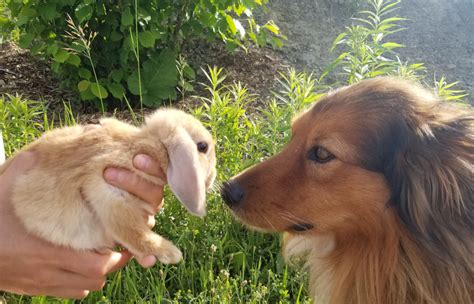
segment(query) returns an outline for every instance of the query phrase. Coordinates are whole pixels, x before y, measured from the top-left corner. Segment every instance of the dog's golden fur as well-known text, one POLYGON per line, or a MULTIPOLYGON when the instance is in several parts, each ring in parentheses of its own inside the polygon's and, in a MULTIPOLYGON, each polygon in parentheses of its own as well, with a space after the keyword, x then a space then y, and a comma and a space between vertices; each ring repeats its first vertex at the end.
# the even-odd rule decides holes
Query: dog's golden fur
POLYGON ((285 232, 283 251, 286 256, 304 256, 310 271, 310 288, 317 303, 474 303, 474 115, 470 106, 460 107, 443 102, 418 85, 404 80, 383 77, 364 81, 329 94, 295 119, 292 125, 292 139, 280 153, 236 176, 228 184, 239 185, 241 202, 231 204, 232 210, 245 224, 265 230, 285 232))
MULTIPOLYGON (((134 255, 141 258, 148 255, 155 255, 162 263, 177 263, 183 255, 172 243, 150 230, 144 220, 144 213, 155 214, 151 206, 132 195, 106 183, 102 176, 105 168, 111 166, 126 168, 155 184, 163 185, 167 182, 134 169, 132 162, 133 155, 144 152, 159 161, 162 169, 165 173, 171 189, 190 212, 202 216, 205 212, 205 190, 211 186, 215 176, 215 153, 214 142, 208 131, 192 116, 178 110, 167 109, 158 111, 146 118, 146 122, 140 129, 111 118, 101 120, 101 126, 77 126, 58 129, 45 133, 42 137, 21 151, 35 151, 38 160, 35 167, 15 180, 11 201, 17 216, 29 232, 55 244, 80 249, 93 249, 102 250, 112 247, 118 243, 130 250, 134 255), (197 143, 204 143, 208 146, 206 151, 198 151, 197 143)), ((0 167, 0 175, 9 166, 14 156, 0 167)))

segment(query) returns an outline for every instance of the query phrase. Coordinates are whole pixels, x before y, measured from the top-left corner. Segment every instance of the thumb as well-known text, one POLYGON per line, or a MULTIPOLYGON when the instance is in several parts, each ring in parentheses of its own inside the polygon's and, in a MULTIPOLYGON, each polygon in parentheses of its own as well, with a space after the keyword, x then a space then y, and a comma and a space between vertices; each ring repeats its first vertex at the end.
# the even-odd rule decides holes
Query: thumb
POLYGON ((6 170, 0 175, 1 184, 9 183, 13 182, 15 178, 33 168, 37 160, 37 156, 35 152, 30 151, 26 151, 15 155, 13 159, 5 163, 4 166, 7 166, 6 170))

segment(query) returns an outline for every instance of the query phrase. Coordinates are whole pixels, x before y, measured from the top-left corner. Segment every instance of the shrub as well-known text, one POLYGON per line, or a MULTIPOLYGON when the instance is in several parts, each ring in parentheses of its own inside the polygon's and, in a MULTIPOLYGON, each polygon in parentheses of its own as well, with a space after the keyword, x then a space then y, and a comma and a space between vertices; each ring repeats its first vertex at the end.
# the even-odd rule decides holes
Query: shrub
MULTIPOLYGON (((176 65, 176 61, 184 43, 192 37, 203 37, 222 40, 230 50, 245 46, 251 42, 261 45, 271 44, 275 46, 281 45, 278 27, 271 20, 262 26, 258 25, 252 15, 253 10, 264 7, 268 0, 223 0, 215 1, 207 0, 185 1, 165 0, 127 0, 117 1, 63 0, 45 1, 35 0, 25 1, 5 0, 11 15, 10 21, 1 23, 2 30, 17 28, 21 31, 19 42, 21 47, 30 49, 32 53, 51 58, 53 71, 60 74, 62 80, 69 86, 76 86, 83 100, 102 100, 112 97, 121 100, 127 92, 139 97, 144 104, 154 106, 167 99, 175 99, 179 75, 176 65), (245 28, 238 19, 246 21, 245 28)), ((186 65, 181 77, 193 78, 195 74, 190 66, 186 65)), ((187 82, 180 82, 184 87, 187 82)))

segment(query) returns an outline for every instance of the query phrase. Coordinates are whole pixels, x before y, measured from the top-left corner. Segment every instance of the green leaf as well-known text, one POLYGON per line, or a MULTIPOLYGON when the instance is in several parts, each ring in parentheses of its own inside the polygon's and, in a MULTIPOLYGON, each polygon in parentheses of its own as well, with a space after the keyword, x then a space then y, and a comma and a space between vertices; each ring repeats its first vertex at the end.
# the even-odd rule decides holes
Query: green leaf
POLYGON ((58 62, 52 62, 51 66, 51 70, 55 73, 59 73, 60 67, 60 63, 58 62))
POLYGON ((92 17, 93 11, 93 7, 89 5, 85 5, 84 3, 80 3, 75 10, 75 15, 78 20, 80 24, 87 21, 92 17))
POLYGON ((131 12, 129 7, 127 7, 122 14, 121 19, 121 24, 123 27, 127 27, 131 25, 132 25, 134 18, 131 12))
POLYGON ((56 6, 54 3, 48 2, 46 4, 42 4, 39 6, 38 7, 38 11, 40 15, 44 20, 48 21, 52 21, 56 16, 57 15, 56 6))
POLYGON ((69 58, 70 54, 71 53, 69 53, 63 49, 59 49, 57 53, 53 56, 53 60, 59 63, 63 63, 69 58))
POLYGON ((108 89, 114 97, 121 100, 122 99, 125 92, 125 88, 120 84, 118 83, 110 83, 106 85, 108 89))
POLYGON ((387 42, 382 44, 382 47, 389 49, 391 49, 403 47, 403 45, 398 43, 392 42, 387 42))
POLYGON ((57 52, 59 49, 58 45, 57 43, 53 43, 51 44, 47 47, 46 52, 48 55, 52 55, 54 56, 57 52))
POLYGON ((155 42, 155 35, 149 31, 143 31, 145 32, 140 32, 138 35, 140 44, 144 47, 147 48, 151 48, 154 46, 155 42))
POLYGON ((81 92, 80 91, 80 96, 82 100, 92 100, 96 99, 96 96, 91 92, 90 88, 85 91, 81 92))
POLYGON ((271 21, 272 22, 267 22, 263 27, 265 28, 274 34, 277 35, 280 33, 280 29, 279 28, 275 23, 271 21))
POLYGON ((77 85, 79 92, 83 92, 86 91, 89 87, 91 83, 87 80, 83 80, 81 81, 77 84, 77 85))
POLYGON ((66 63, 70 64, 76 67, 78 67, 80 65, 81 61, 79 56, 75 54, 70 54, 69 58, 66 61, 66 63))
POLYGON ((119 41, 123 38, 122 34, 116 31, 113 31, 111 34, 110 39, 111 37, 111 41, 115 41, 113 42, 119 41))
POLYGON ((10 22, 8 18, 4 16, 1 16, 0 14, 0 27, 5 27, 10 24, 10 22))
POLYGON ((235 35, 237 32, 237 28, 234 22, 234 20, 231 15, 226 15, 226 20, 229 28, 232 34, 235 35))
POLYGON ((30 45, 34 37, 34 34, 31 33, 21 34, 19 41, 19 46, 22 48, 28 48, 30 45))
POLYGON ((188 79, 192 79, 194 80, 196 76, 196 74, 194 70, 195 69, 192 69, 189 65, 185 65, 184 69, 183 67, 183 72, 184 76, 188 78, 188 79))
POLYGON ((116 82, 118 83, 119 82, 123 79, 123 74, 124 74, 122 69, 116 69, 112 70, 109 76, 116 82))
POLYGON ((37 15, 37 13, 35 9, 29 8, 25 7, 27 8, 22 9, 19 15, 18 14, 18 19, 16 23, 16 26, 21 26, 25 24, 37 15))
POLYGON ((92 76, 91 72, 87 69, 83 68, 80 68, 78 72, 79 76, 84 79, 90 80, 91 76, 92 76))
POLYGON ((171 98, 176 95, 176 86, 178 82, 178 72, 175 64, 176 54, 172 51, 168 49, 164 49, 159 55, 151 57, 148 61, 144 62, 143 67, 143 75, 142 80, 145 80, 145 87, 147 91, 147 95, 154 96, 161 99, 166 99, 171 98))
POLYGON ((93 83, 90 85, 91 91, 95 96, 99 98, 104 99, 108 97, 108 92, 104 87, 97 83, 93 83))
MULTIPOLYGON (((134 71, 127 79, 128 90, 133 94, 138 96, 139 94, 140 96, 140 84, 139 80, 138 73, 137 71, 134 71)), ((142 89, 142 94, 144 93, 142 89)))

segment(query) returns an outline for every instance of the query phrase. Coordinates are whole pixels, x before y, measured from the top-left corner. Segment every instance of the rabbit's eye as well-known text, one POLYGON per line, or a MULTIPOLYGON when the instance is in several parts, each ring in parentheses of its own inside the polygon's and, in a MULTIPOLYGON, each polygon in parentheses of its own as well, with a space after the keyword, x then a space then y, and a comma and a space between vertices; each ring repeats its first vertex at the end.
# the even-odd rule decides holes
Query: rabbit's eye
POLYGON ((198 151, 202 153, 206 153, 208 149, 208 144, 204 142, 199 142, 197 145, 198 151))

